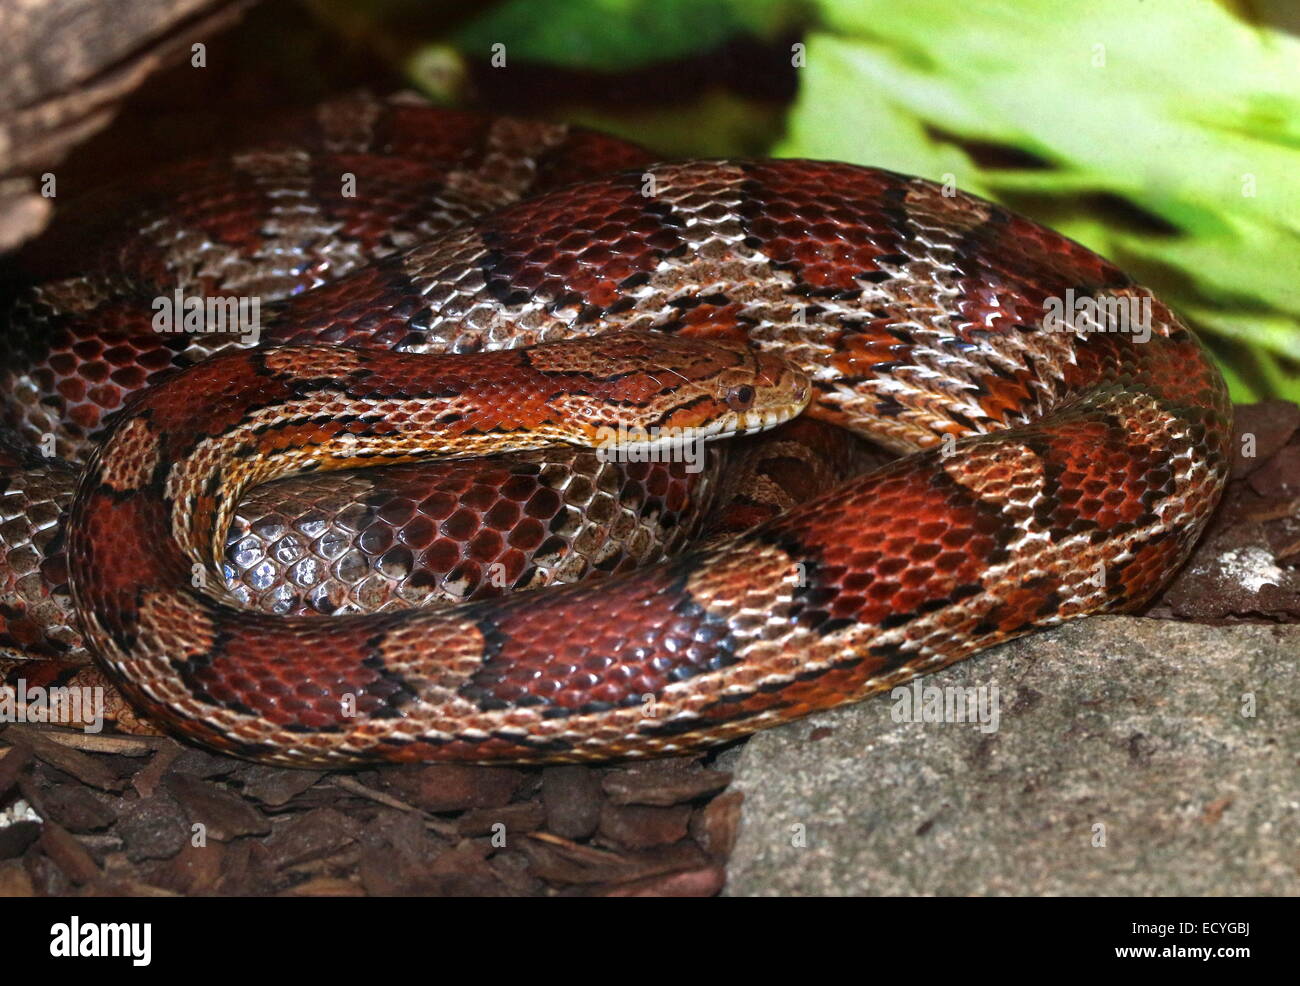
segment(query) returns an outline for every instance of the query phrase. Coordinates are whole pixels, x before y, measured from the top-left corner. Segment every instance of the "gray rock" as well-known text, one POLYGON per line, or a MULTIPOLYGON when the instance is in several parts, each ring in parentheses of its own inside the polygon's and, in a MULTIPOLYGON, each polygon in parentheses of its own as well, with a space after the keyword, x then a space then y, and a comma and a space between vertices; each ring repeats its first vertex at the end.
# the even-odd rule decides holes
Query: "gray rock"
POLYGON ((998 687, 996 730, 978 723, 893 721, 898 702, 889 694, 763 733, 723 759, 744 799, 740 838, 730 861, 727 892, 732 895, 890 894, 1211 895, 1300 893, 1300 626, 1204 626, 1128 617, 1097 617, 1013 642, 917 682, 925 686, 998 687))

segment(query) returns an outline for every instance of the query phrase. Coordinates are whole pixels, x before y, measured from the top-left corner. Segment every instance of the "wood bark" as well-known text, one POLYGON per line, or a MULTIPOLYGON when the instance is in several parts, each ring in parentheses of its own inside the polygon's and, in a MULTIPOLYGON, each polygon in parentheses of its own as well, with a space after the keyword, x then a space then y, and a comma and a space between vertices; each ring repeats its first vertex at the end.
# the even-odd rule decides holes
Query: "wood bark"
POLYGON ((210 41, 214 35, 234 23, 255 0, 0 0, 0 251, 11 250, 39 233, 48 222, 52 202, 42 194, 40 175, 55 168, 71 148, 108 125, 122 101, 156 70, 190 56, 192 43, 210 41))

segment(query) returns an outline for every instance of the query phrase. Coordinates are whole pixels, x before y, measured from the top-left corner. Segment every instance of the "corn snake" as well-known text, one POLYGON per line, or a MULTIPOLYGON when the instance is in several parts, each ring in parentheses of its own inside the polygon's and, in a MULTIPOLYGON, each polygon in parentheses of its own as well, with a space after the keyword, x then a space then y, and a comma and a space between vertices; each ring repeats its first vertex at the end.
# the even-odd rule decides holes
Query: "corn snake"
MULTIPOLYGON (((890 172, 815 161, 654 163, 599 137, 380 106, 365 126, 395 162, 471 126, 484 167, 437 177, 438 193, 490 200, 494 181, 520 201, 462 223, 351 251, 340 277, 294 268, 277 304, 265 341, 284 346, 345 345, 301 380, 292 364, 269 370, 257 350, 198 362, 205 352, 167 350, 131 325, 141 299, 90 277, 19 307, 38 333, 42 306, 107 313, 134 361, 113 382, 125 392, 155 384, 115 422, 86 473, 68 538, 69 578, 94 651, 141 710, 192 739, 240 755, 286 763, 343 763, 374 759, 573 760, 664 754, 713 743, 871 694, 1044 624, 1142 605, 1187 555, 1222 490, 1231 415, 1221 379, 1191 334, 1159 300, 1083 247, 987 202, 890 172), (243 613, 187 588, 192 559, 221 549, 210 540, 232 503, 182 510, 181 487, 196 505, 204 492, 171 468, 195 448, 244 431, 226 452, 252 446, 250 427, 287 455, 297 440, 270 404, 310 382, 370 373, 390 390, 419 370, 366 349, 476 354, 576 337, 594 345, 610 330, 655 331, 781 354, 812 379, 812 416, 867 434, 905 457, 737 537, 610 580, 423 611, 309 622, 243 613), (1141 302, 1148 334, 1046 325, 1049 302, 1067 295, 1141 302), (182 397, 225 387, 223 415, 196 412, 182 397), (537 194, 528 177, 550 170, 555 189, 537 194), (511 154, 522 133, 544 146, 511 154), (406 129, 436 136, 400 144, 406 129), (606 176, 599 161, 632 167, 606 176)), ((43 371, 18 378, 17 391, 59 395, 24 411, 72 418, 71 451, 100 423, 94 400, 62 383, 84 371, 23 347, 43 371)), ((159 260, 128 242, 115 262, 155 290, 159 260)), ((216 247, 239 257, 228 229, 186 262, 201 283, 216 247)), ((260 285, 266 273, 247 263, 225 284, 260 285)), ((328 414, 349 417, 347 388, 328 414)), ((279 177, 293 160, 259 172, 279 177)))

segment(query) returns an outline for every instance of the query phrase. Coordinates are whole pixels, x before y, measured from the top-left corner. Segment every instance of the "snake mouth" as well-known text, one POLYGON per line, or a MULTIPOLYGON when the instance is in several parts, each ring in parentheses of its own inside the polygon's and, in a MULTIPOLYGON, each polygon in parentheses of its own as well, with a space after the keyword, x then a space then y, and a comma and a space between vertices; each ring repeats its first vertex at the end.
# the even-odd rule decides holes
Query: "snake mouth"
POLYGON ((805 403, 790 403, 756 410, 732 413, 720 416, 706 424, 683 428, 666 428, 652 431, 636 428, 609 429, 604 435, 604 440, 593 443, 598 450, 618 457, 640 458, 647 455, 657 460, 671 460, 678 455, 686 456, 686 447, 696 447, 708 442, 755 434, 772 429, 798 416, 804 409, 805 403))
POLYGON ((806 405, 802 403, 792 403, 787 405, 770 406, 760 410, 733 413, 722 417, 718 420, 693 430, 695 440, 711 441, 757 434, 774 428, 798 416, 804 409, 806 405))
POLYGON ((742 412, 734 415, 735 420, 728 429, 726 422, 722 422, 718 433, 707 437, 706 440, 724 437, 737 437, 754 434, 769 430, 798 416, 806 408, 806 403, 792 403, 786 405, 766 408, 761 411, 742 412))

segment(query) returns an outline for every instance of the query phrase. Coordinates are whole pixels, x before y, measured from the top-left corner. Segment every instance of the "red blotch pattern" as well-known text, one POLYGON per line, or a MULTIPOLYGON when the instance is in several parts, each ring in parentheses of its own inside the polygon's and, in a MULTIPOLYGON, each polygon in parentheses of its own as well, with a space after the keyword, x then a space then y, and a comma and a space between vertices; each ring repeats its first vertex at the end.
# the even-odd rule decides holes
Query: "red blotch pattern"
POLYGON ((518 606, 507 600, 499 610, 480 610, 489 652, 481 669, 461 693, 484 708, 537 705, 573 712, 600 707, 634 704, 661 692, 666 685, 725 665, 727 628, 702 616, 675 585, 671 571, 656 570, 641 577, 607 583, 602 595, 602 611, 574 605, 573 595, 563 590, 541 596, 519 597, 527 604, 518 606))
POLYGON ((777 163, 755 162, 746 165, 746 178, 751 187, 751 202, 742 208, 748 233, 757 240, 765 254, 779 265, 797 269, 799 280, 824 291, 860 290, 860 276, 880 270, 875 258, 898 254, 900 243, 897 221, 890 215, 891 203, 881 194, 896 185, 895 177, 882 172, 866 172, 818 162, 802 162, 799 169, 777 163))

